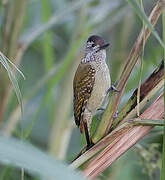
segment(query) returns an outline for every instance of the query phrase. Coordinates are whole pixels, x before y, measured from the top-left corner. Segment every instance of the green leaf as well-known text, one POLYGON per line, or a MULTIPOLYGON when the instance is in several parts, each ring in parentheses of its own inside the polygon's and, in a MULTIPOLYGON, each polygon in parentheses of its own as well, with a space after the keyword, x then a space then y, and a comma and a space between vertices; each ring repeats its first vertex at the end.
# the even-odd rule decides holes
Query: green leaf
POLYGON ((158 34, 155 30, 152 25, 148 19, 148 18, 145 13, 136 1, 137 0, 127 0, 131 5, 137 14, 139 16, 141 20, 145 22, 145 24, 149 29, 158 41, 163 48, 165 49, 165 45, 161 39, 158 34))
POLYGON ((23 168, 29 172, 31 174, 35 174, 44 177, 48 177, 60 180, 83 180, 84 178, 80 176, 80 173, 72 170, 71 168, 67 167, 67 165, 57 160, 43 152, 33 146, 22 141, 18 141, 17 139, 11 138, 0 137, 0 160, 3 164, 12 165, 16 167, 23 168))

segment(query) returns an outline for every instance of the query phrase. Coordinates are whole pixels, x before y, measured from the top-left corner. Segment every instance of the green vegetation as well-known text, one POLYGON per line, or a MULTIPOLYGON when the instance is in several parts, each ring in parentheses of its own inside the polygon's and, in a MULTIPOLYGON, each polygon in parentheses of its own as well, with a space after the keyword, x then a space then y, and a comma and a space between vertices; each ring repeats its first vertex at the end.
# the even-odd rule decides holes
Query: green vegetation
MULTIPOLYGON (((76 1, 58 0, 28 0, 9 0, 0 2, 0 101, 0 180, 8 180, 23 179, 27 180, 40 179, 84 179, 77 170, 73 170, 67 167, 76 156, 86 144, 84 136, 80 134, 74 123, 73 112, 73 92, 72 86, 74 73, 81 59, 84 55, 85 44, 88 37, 93 34, 97 34, 103 37, 108 42, 110 42, 110 49, 107 49, 107 62, 110 68, 112 84, 119 80, 117 88, 122 90, 120 93, 112 93, 109 98, 108 106, 99 124, 95 116, 93 126, 94 131, 93 138, 94 142, 99 142, 95 150, 90 151, 85 154, 72 165, 72 167, 80 167, 79 171, 83 171, 86 167, 85 161, 97 153, 105 150, 105 147, 109 147, 113 141, 113 134, 126 132, 124 121, 131 119, 136 121, 136 127, 140 124, 147 126, 156 125, 147 136, 140 141, 98 176, 98 179, 109 179, 118 180, 123 179, 132 180, 151 180, 164 179, 165 157, 165 133, 163 130, 163 122, 161 118, 156 122, 152 118, 146 123, 146 117, 134 119, 153 103, 156 98, 163 92, 163 79, 162 70, 160 65, 164 55, 165 31, 165 14, 162 19, 162 23, 156 20, 160 19, 165 3, 163 0, 158 1, 154 0, 139 1, 133 0, 124 1, 118 0, 114 1, 110 0, 80 0, 76 1), (147 16, 150 14, 154 6, 158 7, 159 16, 150 22, 147 16), (154 75, 148 81, 146 80, 151 74, 155 70, 154 74, 161 70, 157 80, 152 79, 154 75), (111 126, 111 133, 105 137, 104 147, 99 140, 108 132, 111 126), (118 108, 119 113, 118 117, 112 122, 113 116, 118 108), (163 40, 160 38, 163 31, 163 40), (137 37, 141 31, 141 36, 137 37), (135 48, 131 51, 132 47, 139 47, 135 48)), ((130 123, 127 127, 132 128, 133 123, 130 123)))

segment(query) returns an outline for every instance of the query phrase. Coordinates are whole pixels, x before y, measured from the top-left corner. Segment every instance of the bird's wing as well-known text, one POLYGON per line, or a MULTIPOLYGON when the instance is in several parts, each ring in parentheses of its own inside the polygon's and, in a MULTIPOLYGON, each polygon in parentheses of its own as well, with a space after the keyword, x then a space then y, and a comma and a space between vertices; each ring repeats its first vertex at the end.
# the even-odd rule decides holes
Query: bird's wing
MULTIPOLYGON (((74 112, 75 122, 78 127, 79 127, 83 118, 83 114, 87 103, 89 98, 90 98, 91 94, 91 93, 93 89, 95 78, 95 69, 91 67, 91 65, 86 63, 82 64, 82 62, 78 67, 76 72, 75 75, 73 83, 74 95, 74 112)), ((80 126, 80 131, 82 132, 83 130, 80 126)))

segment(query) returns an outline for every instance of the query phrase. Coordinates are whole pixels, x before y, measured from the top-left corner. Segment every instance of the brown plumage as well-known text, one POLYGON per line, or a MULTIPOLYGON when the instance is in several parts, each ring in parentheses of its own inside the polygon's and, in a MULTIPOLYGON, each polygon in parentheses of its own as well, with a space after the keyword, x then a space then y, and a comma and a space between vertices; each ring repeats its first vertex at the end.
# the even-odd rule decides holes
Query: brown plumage
POLYGON ((82 118, 83 120, 83 114, 87 103, 89 98, 90 98, 91 94, 91 93, 93 89, 95 78, 95 69, 90 66, 92 65, 88 64, 79 64, 79 65, 75 74, 74 81, 73 80, 74 98, 74 112, 75 122, 78 127, 80 126, 80 130, 82 134, 84 132, 84 128, 82 118))

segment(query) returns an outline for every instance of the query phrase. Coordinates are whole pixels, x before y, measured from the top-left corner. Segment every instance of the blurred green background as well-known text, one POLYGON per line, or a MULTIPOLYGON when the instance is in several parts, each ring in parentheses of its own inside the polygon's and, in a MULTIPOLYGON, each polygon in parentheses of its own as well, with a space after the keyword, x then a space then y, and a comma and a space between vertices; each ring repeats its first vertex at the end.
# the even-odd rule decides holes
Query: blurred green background
MULTIPOLYGON (((97 34, 103 37, 106 42, 110 42, 110 47, 107 51, 107 63, 110 68, 112 83, 116 82, 120 74, 129 52, 142 27, 142 23, 131 8, 127 1, 121 0, 62 0, 0 0, 0 50, 13 62, 18 65, 19 69, 24 73, 26 80, 17 75, 23 98, 24 108, 24 116, 22 120, 20 110, 16 97, 2 67, 0 70, 0 109, 1 133, 6 136, 10 136, 21 137, 21 130, 23 127, 23 135, 25 139, 34 145, 59 159, 69 162, 76 156, 85 143, 84 137, 80 133, 74 123, 73 112, 73 105, 72 101, 73 97, 72 83, 74 74, 81 59, 84 55, 84 51, 87 38, 91 35, 97 34)), ((156 128, 148 136, 133 148, 126 153, 101 175, 97 179, 110 179, 117 180, 122 179, 133 180, 144 179, 142 180, 155 179, 159 179, 160 163, 160 144, 162 136, 162 132, 160 128, 156 128)), ((142 82, 147 78, 160 62, 163 55, 163 50, 152 35, 148 41, 144 50, 143 66, 142 73, 142 82)), ((125 93, 122 100, 121 105, 128 100, 132 93, 138 86, 140 75, 140 62, 135 67, 128 82, 125 93)), ((14 168, 0 165, 0 179, 4 180, 20 178, 20 170, 14 168)), ((143 2, 145 12, 148 15, 156 1, 146 0, 143 2)), ((159 19, 156 29, 160 35, 162 30, 161 22, 159 19)), ((37 179, 26 173, 24 179, 37 179)))

